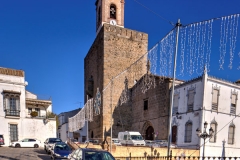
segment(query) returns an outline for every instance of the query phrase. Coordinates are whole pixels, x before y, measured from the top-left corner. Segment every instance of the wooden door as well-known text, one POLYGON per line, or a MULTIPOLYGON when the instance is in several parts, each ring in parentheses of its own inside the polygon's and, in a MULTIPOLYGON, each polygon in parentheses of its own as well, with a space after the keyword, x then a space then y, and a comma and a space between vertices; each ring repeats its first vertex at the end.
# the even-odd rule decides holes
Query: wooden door
POLYGON ((176 143, 177 135, 177 126, 172 126, 172 143, 176 143))

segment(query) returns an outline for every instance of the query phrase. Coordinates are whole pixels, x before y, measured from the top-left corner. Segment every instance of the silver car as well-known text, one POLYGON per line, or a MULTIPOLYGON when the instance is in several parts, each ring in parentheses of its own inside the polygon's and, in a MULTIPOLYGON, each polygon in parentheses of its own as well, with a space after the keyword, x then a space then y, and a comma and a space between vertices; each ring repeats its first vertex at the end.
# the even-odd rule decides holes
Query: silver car
POLYGON ((44 148, 46 152, 50 154, 50 150, 54 143, 55 144, 57 142, 61 142, 63 141, 59 138, 47 138, 44 143, 44 148))
POLYGON ((115 160, 115 158, 107 151, 99 149, 87 148, 80 148, 74 151, 70 154, 69 153, 68 159, 71 160, 115 160))

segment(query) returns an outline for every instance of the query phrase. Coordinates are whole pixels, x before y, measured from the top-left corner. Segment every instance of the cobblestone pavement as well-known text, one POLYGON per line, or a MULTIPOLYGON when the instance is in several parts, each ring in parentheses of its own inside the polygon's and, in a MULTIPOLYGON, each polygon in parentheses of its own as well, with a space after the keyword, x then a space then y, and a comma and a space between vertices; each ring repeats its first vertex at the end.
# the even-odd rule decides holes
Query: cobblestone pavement
POLYGON ((0 147, 0 160, 51 160, 50 155, 47 154, 43 148, 20 148, 4 147, 0 147))

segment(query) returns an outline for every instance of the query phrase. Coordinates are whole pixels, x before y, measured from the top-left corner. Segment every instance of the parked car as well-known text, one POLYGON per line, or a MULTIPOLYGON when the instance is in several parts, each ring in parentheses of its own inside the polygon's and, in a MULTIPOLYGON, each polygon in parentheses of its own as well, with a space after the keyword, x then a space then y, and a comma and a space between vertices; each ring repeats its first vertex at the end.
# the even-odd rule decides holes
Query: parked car
POLYGON ((120 141, 116 138, 112 138, 112 142, 116 145, 120 146, 121 145, 120 141))
POLYGON ((159 142, 151 140, 145 140, 146 144, 146 146, 152 147, 156 147, 154 148, 159 147, 161 146, 159 142))
POLYGON ((89 148, 80 148, 74 151, 73 152, 73 153, 68 156, 68 159, 71 160, 115 160, 115 159, 112 155, 112 154, 105 150, 89 148))
POLYGON ((57 142, 61 142, 63 141, 59 138, 47 138, 44 143, 44 148, 47 153, 50 153, 50 149, 53 144, 57 142))
POLYGON ((154 142, 160 145, 158 146, 160 147, 167 147, 168 143, 168 141, 166 140, 155 140, 154 142))
POLYGON ((4 145, 4 138, 2 134, 0 134, 0 145, 4 145))
POLYGON ((151 147, 152 147, 152 146, 154 143, 154 141, 150 140, 145 140, 146 146, 151 147))
POLYGON ((41 145, 41 141, 38 140, 33 138, 26 138, 24 139, 19 141, 13 142, 11 144, 12 147, 17 147, 15 148, 24 147, 32 147, 37 148, 41 145))
POLYGON ((67 159, 69 155, 72 151, 72 150, 69 145, 68 145, 64 142, 57 142, 53 144, 50 149, 51 157, 53 160, 60 159, 67 159))
MULTIPOLYGON (((156 144, 160 145, 159 146, 160 147, 167 147, 168 145, 168 141, 166 140, 155 140, 156 144)), ((172 143, 170 145, 171 148, 175 148, 178 146, 176 144, 172 143)), ((157 147, 157 146, 153 146, 153 147, 157 147)))
POLYGON ((96 140, 90 139, 88 140, 87 140, 84 142, 85 144, 90 143, 95 144, 99 144, 99 140, 96 140))

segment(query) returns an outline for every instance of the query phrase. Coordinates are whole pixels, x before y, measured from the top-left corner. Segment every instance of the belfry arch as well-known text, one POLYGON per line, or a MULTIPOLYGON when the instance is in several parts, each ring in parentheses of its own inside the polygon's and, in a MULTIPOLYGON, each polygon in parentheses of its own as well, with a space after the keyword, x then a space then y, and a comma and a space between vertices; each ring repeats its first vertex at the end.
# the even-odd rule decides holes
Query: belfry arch
POLYGON ((152 123, 150 121, 146 121, 143 126, 142 129, 141 133, 144 139, 147 140, 154 140, 154 129, 152 123))

